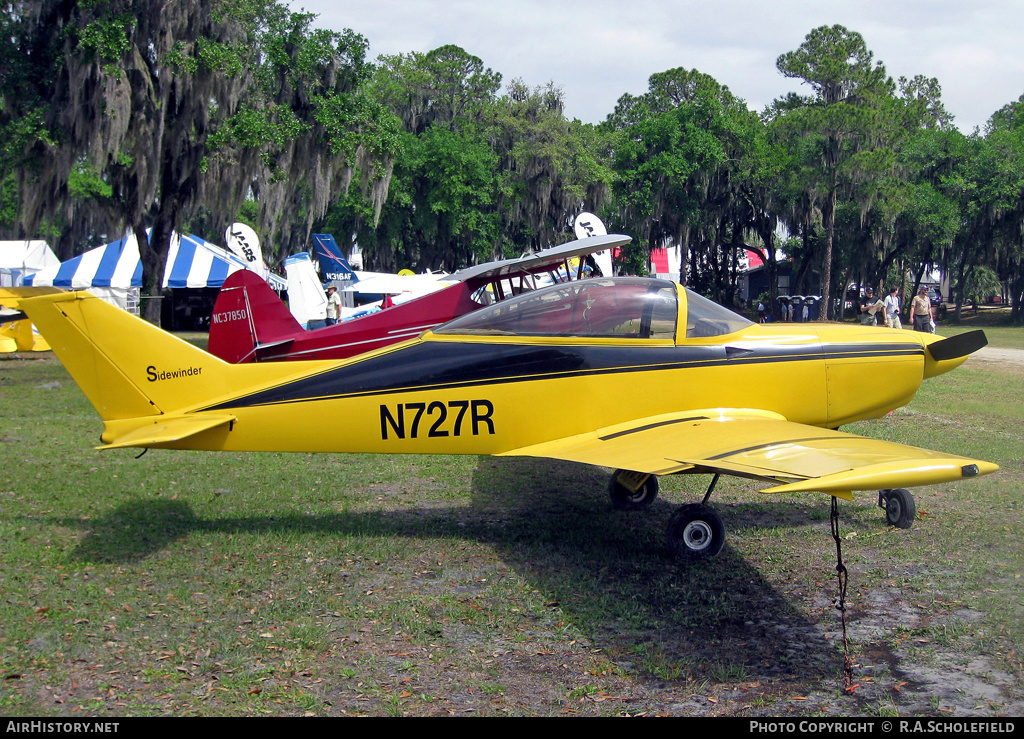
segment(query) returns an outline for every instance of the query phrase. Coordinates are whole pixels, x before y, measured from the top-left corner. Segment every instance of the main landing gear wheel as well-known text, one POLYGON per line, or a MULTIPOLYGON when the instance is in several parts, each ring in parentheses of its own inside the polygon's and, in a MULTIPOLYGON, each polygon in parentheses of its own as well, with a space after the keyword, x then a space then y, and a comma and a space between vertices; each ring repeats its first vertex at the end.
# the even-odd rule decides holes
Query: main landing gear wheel
POLYGON ((885 509, 887 523, 892 526, 904 529, 910 529, 916 517, 916 506, 912 495, 907 489, 888 489, 879 492, 879 505, 885 509))
POLYGON ((667 534, 669 548, 676 557, 689 560, 704 559, 716 556, 721 550, 725 541, 725 525, 714 510, 703 504, 690 504, 682 506, 674 512, 668 523, 667 534))
POLYGON ((617 470, 611 476, 609 484, 609 494, 614 508, 621 510, 639 510, 650 506, 657 497, 659 490, 658 476, 622 470, 617 470))

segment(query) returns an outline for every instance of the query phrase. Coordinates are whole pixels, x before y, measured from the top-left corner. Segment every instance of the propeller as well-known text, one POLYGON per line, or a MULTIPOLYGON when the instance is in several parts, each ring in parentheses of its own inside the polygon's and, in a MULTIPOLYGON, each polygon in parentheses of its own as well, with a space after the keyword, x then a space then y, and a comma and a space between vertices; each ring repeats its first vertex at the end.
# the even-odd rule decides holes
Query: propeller
POLYGON ((975 330, 936 341, 927 345, 927 351, 935 361, 942 361, 954 359, 969 355, 987 345, 987 338, 983 330, 975 330))

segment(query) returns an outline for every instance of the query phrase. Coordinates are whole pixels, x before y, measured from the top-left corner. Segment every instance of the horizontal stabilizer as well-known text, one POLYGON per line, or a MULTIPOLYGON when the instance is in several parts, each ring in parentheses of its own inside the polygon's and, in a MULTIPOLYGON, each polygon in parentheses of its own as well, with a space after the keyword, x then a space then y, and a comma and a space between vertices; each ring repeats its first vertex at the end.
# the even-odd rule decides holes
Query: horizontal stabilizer
MULTIPOLYGON (((129 447, 147 447, 164 444, 170 444, 211 429, 230 424, 236 419, 232 416, 205 415, 167 417, 162 415, 152 423, 134 429, 97 448, 102 449, 109 449, 129 447)), ((108 426, 108 430, 100 439, 105 441, 112 436, 108 426)))
POLYGON ((51 294, 65 292, 59 288, 53 287, 0 287, 0 305, 9 308, 17 308, 21 300, 51 294))

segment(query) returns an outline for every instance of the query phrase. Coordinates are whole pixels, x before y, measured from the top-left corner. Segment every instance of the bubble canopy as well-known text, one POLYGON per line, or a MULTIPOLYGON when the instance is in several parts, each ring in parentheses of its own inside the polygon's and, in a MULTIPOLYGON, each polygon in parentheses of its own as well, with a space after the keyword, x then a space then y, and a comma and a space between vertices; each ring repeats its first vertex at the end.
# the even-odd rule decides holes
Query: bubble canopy
MULTIPOLYGON (((625 277, 574 281, 523 294, 458 318, 433 331, 440 335, 458 335, 595 338, 675 341, 679 316, 679 286, 672 282, 649 278, 625 277)), ((747 320, 690 291, 686 291, 688 307, 693 315, 687 319, 687 336, 710 336, 730 333, 751 324, 747 320)))

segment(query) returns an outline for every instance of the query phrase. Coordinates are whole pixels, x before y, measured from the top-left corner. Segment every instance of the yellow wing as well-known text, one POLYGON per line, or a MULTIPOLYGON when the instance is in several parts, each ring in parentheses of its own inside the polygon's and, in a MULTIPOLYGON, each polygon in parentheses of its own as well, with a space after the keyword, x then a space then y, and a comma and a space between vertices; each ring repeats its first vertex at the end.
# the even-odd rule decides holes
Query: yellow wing
POLYGON ((821 491, 848 498, 850 491, 910 487, 951 481, 997 471, 998 466, 987 462, 787 421, 778 414, 752 409, 708 409, 646 418, 589 433, 512 450, 505 455, 549 457, 661 475, 690 470, 717 472, 779 483, 761 492, 821 491))

